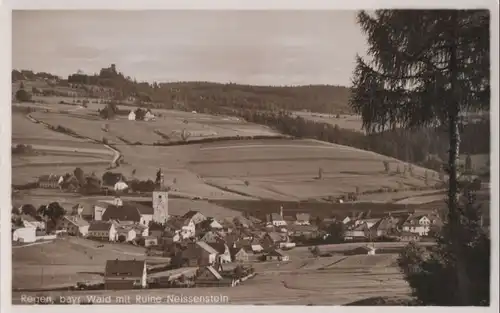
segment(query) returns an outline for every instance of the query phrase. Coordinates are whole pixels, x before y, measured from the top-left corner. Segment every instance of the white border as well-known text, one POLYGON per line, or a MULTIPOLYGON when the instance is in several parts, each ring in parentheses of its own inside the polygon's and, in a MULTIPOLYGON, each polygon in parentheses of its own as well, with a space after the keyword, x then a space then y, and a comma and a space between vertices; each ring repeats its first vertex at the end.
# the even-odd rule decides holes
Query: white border
MULTIPOLYGON (((0 95, 3 99, 0 103, 0 115, 3 119, 0 123, 0 197, 1 219, 1 246, 2 250, 1 265, 1 301, 2 313, 8 308, 14 311, 68 312, 69 306, 57 306, 45 307, 11 306, 11 279, 10 204, 11 169, 10 164, 11 122, 10 116, 11 90, 10 78, 11 66, 11 9, 108 9, 123 10, 166 9, 216 9, 291 10, 311 10, 340 9, 346 10, 388 8, 491 8, 491 61, 492 66, 491 77, 492 92, 491 97, 491 138, 491 166, 492 170, 491 189, 491 235, 492 239, 491 304, 490 308, 449 308, 365 307, 361 308, 349 307, 289 306, 285 308, 277 306, 260 306, 259 310, 269 311, 284 310, 291 312, 313 311, 318 312, 342 311, 347 312, 374 312, 378 309, 387 312, 397 312, 411 310, 425 310, 429 312, 436 312, 450 309, 464 311, 498 312, 498 223, 499 219, 498 212, 498 184, 498 112, 499 101, 498 88, 499 83, 498 70, 498 35, 499 29, 498 14, 498 0, 365 0, 335 1, 327 0, 176 0, 121 0, 117 1, 87 0, 3 0, 0 11, 1 46, 0 95)), ((166 310, 186 313, 201 309, 219 313, 237 310, 241 312, 255 310, 254 306, 212 306, 204 307, 183 305, 178 307, 169 305, 167 309, 161 306, 150 306, 154 311, 162 312, 166 310)), ((98 310, 105 310, 109 312, 120 312, 121 307, 117 305, 111 306, 97 306, 98 310)), ((71 306, 71 312, 79 312, 90 307, 79 306, 71 306)), ((143 310, 144 306, 138 307, 127 305, 126 309, 143 310)))

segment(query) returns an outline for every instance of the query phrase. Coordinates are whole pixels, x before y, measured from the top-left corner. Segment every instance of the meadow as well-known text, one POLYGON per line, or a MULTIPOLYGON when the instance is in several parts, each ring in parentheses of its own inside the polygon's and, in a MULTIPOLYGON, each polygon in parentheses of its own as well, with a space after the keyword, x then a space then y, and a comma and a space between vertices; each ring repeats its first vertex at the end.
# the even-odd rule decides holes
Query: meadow
MULTIPOLYGON (((244 304, 307 305, 313 303, 317 305, 341 305, 376 295, 381 296, 409 296, 409 288, 393 261, 398 255, 392 254, 370 256, 362 255, 343 257, 313 258, 304 251, 296 253, 293 249, 289 262, 263 262, 251 263, 258 275, 236 287, 169 289, 167 294, 189 296, 222 295, 229 297, 229 304, 244 304), (327 267, 331 262, 336 264, 327 267)), ((54 297, 63 296, 109 295, 109 292, 101 291, 52 291, 43 293, 54 297)), ((133 303, 136 295, 165 296, 165 290, 153 290, 115 291, 111 295, 116 296, 130 295, 133 303)), ((20 292, 13 291, 13 302, 18 303, 20 299, 20 292)), ((62 267, 62 272, 66 271, 67 267, 62 267)), ((93 270, 98 271, 97 267, 93 270)))

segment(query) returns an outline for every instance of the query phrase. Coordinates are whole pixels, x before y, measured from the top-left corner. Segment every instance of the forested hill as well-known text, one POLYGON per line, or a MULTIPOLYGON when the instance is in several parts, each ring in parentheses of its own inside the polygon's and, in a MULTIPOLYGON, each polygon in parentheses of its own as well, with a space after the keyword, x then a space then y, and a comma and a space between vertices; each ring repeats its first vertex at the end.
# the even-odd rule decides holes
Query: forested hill
POLYGON ((242 85, 233 83, 189 82, 159 83, 138 82, 130 77, 118 72, 114 64, 109 67, 101 69, 99 74, 89 75, 78 73, 69 75, 67 79, 58 78, 48 73, 35 73, 28 70, 12 70, 12 78, 13 82, 18 80, 49 79, 54 81, 57 85, 76 86, 87 89, 89 97, 103 97, 108 96, 117 100, 122 100, 134 97, 143 102, 152 102, 164 108, 217 112, 230 109, 277 110, 297 111, 304 110, 321 113, 349 113, 348 102, 350 94, 349 88, 340 86, 320 85, 298 86, 262 86, 242 85), (112 90, 110 94, 108 90, 112 90))

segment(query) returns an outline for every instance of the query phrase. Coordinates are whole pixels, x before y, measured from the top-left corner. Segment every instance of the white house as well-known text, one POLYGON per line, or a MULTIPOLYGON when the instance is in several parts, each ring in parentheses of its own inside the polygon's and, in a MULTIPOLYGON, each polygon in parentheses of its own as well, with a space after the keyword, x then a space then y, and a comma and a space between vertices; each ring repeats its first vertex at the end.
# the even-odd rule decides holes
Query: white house
POLYGON ((128 115, 128 120, 133 121, 137 120, 136 119, 136 115, 134 111, 132 109, 128 115))
POLYGON ((36 228, 32 227, 24 227, 14 228, 13 226, 12 233, 12 241, 17 242, 26 243, 35 242, 36 240, 36 228))
POLYGON ((296 215, 296 219, 294 223, 297 225, 310 225, 310 214, 306 213, 297 213, 296 215))
POLYGON ((96 221, 96 222, 91 223, 88 230, 88 237, 94 239, 115 242, 118 238, 117 231, 115 226, 113 223, 100 221, 96 221))
POLYGON ((125 226, 119 226, 117 227, 116 227, 118 239, 118 241, 123 241, 128 242, 133 240, 136 238, 137 234, 134 228, 125 226))
POLYGON ((144 120, 147 121, 153 120, 155 119, 155 115, 154 114, 153 115, 151 111, 147 111, 144 117, 144 120))
POLYGON ((45 230, 46 225, 45 221, 41 220, 39 221, 30 215, 24 214, 22 215, 21 216, 21 220, 25 228, 26 227, 32 227, 37 228, 41 230, 45 230))
POLYGON ((431 220, 425 215, 413 215, 415 216, 410 216, 407 220, 402 226, 402 230, 405 232, 417 233, 421 236, 424 236, 428 235, 430 228, 431 224, 431 220))
POLYGON ((268 224, 270 224, 276 227, 285 226, 287 225, 287 223, 280 214, 276 213, 271 213, 273 214, 268 215, 268 224))
POLYGON ((113 188, 114 188, 114 191, 122 191, 128 189, 128 185, 124 182, 121 180, 116 183, 115 184, 113 188))

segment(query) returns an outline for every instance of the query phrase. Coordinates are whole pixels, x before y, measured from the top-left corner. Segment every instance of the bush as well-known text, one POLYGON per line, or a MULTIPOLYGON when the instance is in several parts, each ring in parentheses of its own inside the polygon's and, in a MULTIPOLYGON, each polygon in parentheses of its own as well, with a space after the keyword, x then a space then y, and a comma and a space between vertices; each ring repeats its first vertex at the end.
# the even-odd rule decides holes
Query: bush
POLYGON ((16 93, 15 96, 16 100, 22 102, 27 102, 31 101, 32 97, 32 96, 30 93, 23 89, 19 89, 16 93))

